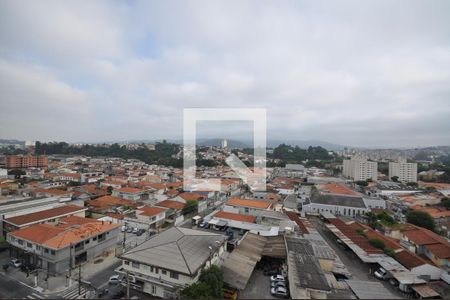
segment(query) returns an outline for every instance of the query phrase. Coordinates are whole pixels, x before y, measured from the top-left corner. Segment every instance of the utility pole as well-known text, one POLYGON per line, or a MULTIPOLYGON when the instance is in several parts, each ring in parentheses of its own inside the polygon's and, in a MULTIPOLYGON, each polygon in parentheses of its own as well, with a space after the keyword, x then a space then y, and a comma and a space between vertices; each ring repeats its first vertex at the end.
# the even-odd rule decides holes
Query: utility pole
POLYGON ((72 280, 71 275, 72 277, 72 273, 71 271, 73 266, 72 265, 72 243, 70 243, 69 250, 70 250, 69 253, 70 253, 69 260, 70 258, 69 265, 69 286, 71 286, 72 280))
POLYGON ((125 252, 126 238, 127 228, 128 230, 127 225, 127 224, 125 221, 124 224, 125 228, 123 238, 123 244, 122 242, 123 246, 123 252, 125 252))
POLYGON ((81 264, 79 264, 78 269, 79 269, 78 276, 78 295, 81 295, 81 264))
POLYGON ((127 270, 126 272, 127 288, 127 299, 130 299, 130 289, 129 278, 129 274, 127 270))

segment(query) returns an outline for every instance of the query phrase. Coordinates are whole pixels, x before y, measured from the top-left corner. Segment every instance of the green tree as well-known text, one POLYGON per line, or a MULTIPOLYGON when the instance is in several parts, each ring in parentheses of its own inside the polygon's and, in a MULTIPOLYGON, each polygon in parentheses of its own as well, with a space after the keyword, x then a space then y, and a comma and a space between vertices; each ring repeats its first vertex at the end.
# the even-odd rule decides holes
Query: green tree
POLYGON ((182 212, 184 215, 188 214, 197 210, 198 206, 198 202, 194 200, 187 200, 182 210, 182 212))
POLYGON ((112 194, 113 188, 112 186, 108 186, 107 188, 107 192, 110 196, 112 194))
POLYGON ((381 249, 381 250, 385 249, 385 245, 383 241, 379 239, 374 238, 369 240, 369 244, 376 248, 381 249))
POLYGON ((426 212, 412 210, 408 212, 406 216, 407 222, 433 231, 435 230, 435 224, 434 219, 426 212))
POLYGON ((446 197, 445 197, 441 199, 441 205, 448 209, 450 209, 450 198, 446 197))
POLYGON ((193 299, 223 299, 223 272, 217 265, 213 265, 207 269, 203 269, 199 277, 199 281, 183 289, 180 294, 181 294, 182 298, 193 299))
POLYGON ((12 175, 17 179, 21 178, 21 176, 26 175, 26 172, 24 170, 18 169, 13 169, 8 171, 8 175, 12 175))
POLYGON ((398 182, 399 177, 397 176, 392 176, 391 179, 393 182, 398 182))
POLYGON ((211 296, 216 299, 222 299, 223 297, 223 273, 221 269, 217 266, 213 265, 207 269, 202 271, 200 276, 199 279, 200 281, 206 283, 210 288, 211 292, 211 296))
POLYGON ((205 283, 203 282, 197 282, 190 285, 182 290, 181 293, 182 298, 189 299, 213 299, 210 287, 205 283))
POLYGON ((366 187, 367 185, 368 187, 368 182, 366 181, 355 181, 354 183, 360 186, 366 187))

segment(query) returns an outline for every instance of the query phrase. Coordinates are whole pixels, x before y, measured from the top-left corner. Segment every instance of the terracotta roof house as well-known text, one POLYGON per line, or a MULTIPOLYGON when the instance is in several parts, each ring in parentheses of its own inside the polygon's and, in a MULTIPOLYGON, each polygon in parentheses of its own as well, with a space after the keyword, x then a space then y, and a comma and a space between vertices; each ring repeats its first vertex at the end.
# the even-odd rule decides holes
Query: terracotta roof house
POLYGON ((45 210, 7 218, 3 220, 4 224, 3 226, 4 232, 8 232, 27 227, 35 224, 50 223, 54 223, 62 218, 74 215, 77 216, 84 217, 85 215, 86 208, 75 205, 64 205, 61 206, 45 210))
POLYGON ((55 224, 37 224, 8 233, 7 240, 12 246, 12 255, 18 257, 23 257, 27 263, 33 264, 47 271, 50 275, 63 274, 67 273, 70 265, 73 267, 81 263, 92 260, 107 253, 113 253, 116 246, 120 225, 81 217, 71 216, 60 220, 55 224))

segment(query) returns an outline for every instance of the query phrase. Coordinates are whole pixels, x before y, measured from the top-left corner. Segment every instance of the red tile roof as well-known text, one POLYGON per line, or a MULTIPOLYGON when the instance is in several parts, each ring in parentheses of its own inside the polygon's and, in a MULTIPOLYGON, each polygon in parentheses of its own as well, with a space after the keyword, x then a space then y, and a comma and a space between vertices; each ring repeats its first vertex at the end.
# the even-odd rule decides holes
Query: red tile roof
POLYGON ((166 200, 159 202, 155 204, 155 205, 159 206, 173 209, 178 210, 179 210, 183 209, 185 204, 181 202, 172 200, 166 200))
POLYGON ((266 209, 271 207, 271 202, 262 200, 256 200, 244 199, 236 198, 232 198, 226 202, 227 205, 234 206, 248 207, 266 209))
POLYGON ((299 227, 299 229, 301 232, 302 233, 309 233, 307 228, 303 222, 301 220, 297 214, 293 212, 285 211, 285 213, 289 218, 290 220, 295 222, 299 227))
POLYGON ((431 245, 426 245, 426 248, 434 255, 440 259, 449 259, 450 257, 450 248, 448 244, 447 245, 443 244, 433 244, 431 245))
POLYGON ((197 194, 197 193, 184 192, 178 195, 178 196, 182 198, 187 201, 197 201, 202 200, 206 198, 204 195, 197 194))
POLYGON ((228 219, 238 221, 251 223, 255 223, 256 221, 256 216, 246 215, 239 214, 222 211, 218 211, 214 216, 215 217, 224 219, 228 219))
POLYGON ((418 266, 420 266, 428 263, 427 261, 415 254, 407 250, 403 250, 395 254, 395 259, 404 266, 410 270, 418 266))
POLYGON ((326 193, 341 195, 354 196, 360 195, 356 192, 345 186, 338 184, 320 184, 316 186, 321 192, 326 193))
POLYGON ((6 222, 19 226, 35 222, 43 221, 45 220, 63 216, 66 215, 71 214, 85 210, 86 208, 74 205, 68 205, 45 210, 28 214, 13 217, 5 219, 6 222))
POLYGON ((38 244, 42 246, 54 249, 58 249, 66 247, 72 244, 113 229, 119 227, 119 225, 95 220, 91 219, 75 217, 69 217, 64 219, 66 223, 62 220, 60 224, 55 225, 45 224, 36 224, 29 227, 11 232, 10 235, 19 238, 38 244))
POLYGON ((121 188, 113 190, 116 191, 124 193, 140 193, 144 191, 142 190, 137 188, 127 187, 123 187, 121 188))
POLYGON ((139 208, 140 214, 140 215, 149 216, 154 216, 159 214, 165 211, 167 209, 158 207, 151 207, 145 206, 141 208, 139 208))
POLYGON ((96 199, 88 201, 88 205, 96 210, 108 209, 112 207, 123 206, 125 206, 136 207, 136 203, 132 202, 134 201, 127 200, 112 196, 103 196, 96 199))

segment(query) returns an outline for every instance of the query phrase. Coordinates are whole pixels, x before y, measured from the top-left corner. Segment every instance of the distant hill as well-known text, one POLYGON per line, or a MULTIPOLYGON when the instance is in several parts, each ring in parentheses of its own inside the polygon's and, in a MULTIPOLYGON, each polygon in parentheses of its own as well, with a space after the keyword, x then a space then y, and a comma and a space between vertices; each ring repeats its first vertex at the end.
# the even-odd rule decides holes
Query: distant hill
POLYGON ((0 139, 0 144, 19 144, 24 145, 25 143, 25 141, 22 141, 14 139, 0 139))
MULTIPOLYGON (((208 146, 219 147, 220 147, 223 139, 199 139, 196 141, 197 145, 210 147, 208 146)), ((228 148, 235 149, 250 148, 252 147, 251 143, 249 143, 241 141, 233 140, 227 140, 228 146, 228 148)))
POLYGON ((336 144, 330 143, 325 141, 315 140, 269 140, 267 144, 267 146, 272 148, 276 147, 281 144, 285 144, 294 146, 298 146, 305 149, 309 147, 310 146, 319 146, 324 148, 330 151, 342 150, 347 146, 336 144))

